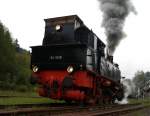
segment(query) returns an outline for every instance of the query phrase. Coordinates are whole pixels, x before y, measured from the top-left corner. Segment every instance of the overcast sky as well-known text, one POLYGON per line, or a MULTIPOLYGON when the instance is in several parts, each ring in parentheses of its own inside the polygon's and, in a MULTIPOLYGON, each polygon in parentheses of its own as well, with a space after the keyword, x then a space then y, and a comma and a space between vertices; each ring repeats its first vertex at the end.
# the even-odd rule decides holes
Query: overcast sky
MULTIPOLYGON (((13 37, 18 39, 20 46, 28 50, 30 46, 41 45, 44 34, 44 29, 45 25, 43 19, 61 16, 76 14, 82 19, 87 26, 91 29, 106 43, 106 38, 104 33, 104 29, 101 26, 102 18, 102 14, 99 8, 99 4, 97 0, 0 0, 0 19, 3 24, 7 27, 11 33, 13 37)), ((148 52, 150 49, 150 28, 149 30, 150 22, 150 0, 132 0, 138 14, 136 16, 132 13, 127 17, 124 28, 125 34, 126 32, 127 37, 122 40, 116 51, 114 55, 114 61, 118 63, 122 72, 122 76, 126 76, 128 78, 132 78, 137 70, 150 71, 150 52, 148 52)))

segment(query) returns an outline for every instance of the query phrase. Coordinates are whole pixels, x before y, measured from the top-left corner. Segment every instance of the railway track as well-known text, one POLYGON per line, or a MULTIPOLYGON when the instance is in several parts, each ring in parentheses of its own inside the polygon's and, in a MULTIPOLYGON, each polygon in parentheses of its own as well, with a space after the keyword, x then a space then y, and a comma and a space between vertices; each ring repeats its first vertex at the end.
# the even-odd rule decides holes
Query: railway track
POLYGON ((43 107, 25 108, 7 109, 0 110, 0 116, 33 116, 66 116, 85 116, 83 115, 90 116, 108 116, 106 115, 113 116, 120 116, 120 114, 122 114, 144 108, 144 106, 140 104, 128 104, 124 105, 110 105, 92 106, 86 106, 82 107, 78 106, 57 106, 43 107))
MULTIPOLYGON (((0 105, 0 110, 8 109, 12 109, 25 108, 34 108, 37 107, 35 108, 44 107, 64 107, 62 106, 66 107, 71 105, 70 104, 62 103, 43 103, 45 104, 40 103, 36 103, 34 104, 24 104, 10 105, 0 105)), ((71 106, 77 106, 77 104, 73 103, 72 102, 71 106)))
POLYGON ((144 106, 137 104, 139 105, 127 105, 123 106, 121 105, 120 107, 116 106, 107 108, 107 107, 103 109, 99 108, 95 109, 91 109, 91 110, 78 113, 77 112, 75 113, 71 113, 59 115, 60 116, 123 116, 121 115, 126 114, 134 111, 137 110, 144 108, 144 106))

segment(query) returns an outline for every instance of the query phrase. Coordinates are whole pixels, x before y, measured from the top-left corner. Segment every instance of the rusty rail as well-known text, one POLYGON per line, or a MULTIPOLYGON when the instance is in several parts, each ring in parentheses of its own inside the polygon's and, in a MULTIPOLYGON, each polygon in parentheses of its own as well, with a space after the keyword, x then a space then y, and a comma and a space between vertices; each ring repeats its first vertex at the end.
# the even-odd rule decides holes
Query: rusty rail
POLYGON ((97 106, 89 106, 83 107, 75 106, 53 107, 36 108, 21 108, 9 110, 0 110, 0 116, 21 116, 19 115, 28 116, 51 116, 55 115, 64 116, 81 116, 85 115, 88 116, 105 116, 109 115, 109 116, 113 114, 113 116, 115 115, 115 116, 125 112, 129 112, 135 110, 143 108, 144 107, 140 104, 130 104, 126 105, 113 105, 97 106))
POLYGON ((123 114, 135 111, 136 110, 144 108, 144 106, 142 105, 134 106, 136 105, 132 106, 131 106, 123 108, 117 109, 113 109, 109 111, 108 109, 108 111, 98 112, 91 115, 93 116, 121 116, 119 115, 123 114))
MULTIPOLYGON (((70 104, 62 103, 36 103, 32 104, 28 103, 30 104, 22 104, 8 105, 0 105, 0 110, 3 109, 10 109, 23 108, 32 108, 37 107, 35 108, 40 107, 57 107, 66 106, 70 106, 70 104)), ((71 106, 77 106, 77 104, 76 103, 72 103, 71 106)))

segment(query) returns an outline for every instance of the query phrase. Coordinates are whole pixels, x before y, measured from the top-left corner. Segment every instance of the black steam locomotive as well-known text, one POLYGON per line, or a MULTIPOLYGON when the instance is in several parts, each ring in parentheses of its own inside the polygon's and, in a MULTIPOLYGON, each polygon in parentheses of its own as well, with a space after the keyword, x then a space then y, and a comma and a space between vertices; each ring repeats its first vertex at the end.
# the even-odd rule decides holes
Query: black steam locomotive
POLYGON ((121 76, 118 64, 113 63, 113 57, 108 54, 105 54, 105 45, 92 31, 88 29, 80 18, 76 15, 67 16, 47 19, 45 19, 46 26, 45 27, 45 33, 43 41, 42 46, 35 46, 31 47, 32 49, 31 62, 31 68, 33 71, 32 76, 32 80, 40 85, 38 91, 40 95, 54 99, 62 99, 68 101, 76 101, 88 103, 111 102, 116 99, 121 100, 123 97, 123 87, 120 82, 121 76))

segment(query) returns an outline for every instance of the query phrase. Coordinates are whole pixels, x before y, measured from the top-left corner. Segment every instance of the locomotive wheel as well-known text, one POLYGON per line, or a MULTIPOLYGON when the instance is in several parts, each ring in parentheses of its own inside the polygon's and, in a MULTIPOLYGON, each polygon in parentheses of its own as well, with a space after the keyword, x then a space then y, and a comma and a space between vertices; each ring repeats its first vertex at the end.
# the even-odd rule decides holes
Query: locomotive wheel
POLYGON ((113 96, 111 102, 113 104, 115 104, 116 98, 117 100, 116 96, 113 96))
POLYGON ((86 104, 86 102, 84 101, 80 101, 78 102, 79 106, 84 107, 86 104))
POLYGON ((107 98, 103 98, 103 104, 107 104, 106 99, 107 98))
POLYGON ((97 101, 97 99, 92 97, 92 98, 87 99, 84 101, 82 102, 85 104, 93 105, 97 104, 98 99, 97 101))
POLYGON ((72 100, 66 100, 64 101, 68 104, 71 104, 72 102, 72 100))
POLYGON ((117 96, 118 101, 121 101, 124 97, 124 93, 121 91, 119 91, 116 96, 117 96))
POLYGON ((115 99, 112 99, 111 103, 114 104, 115 104, 115 99))
POLYGON ((96 100, 96 104, 103 104, 102 89, 100 88, 99 87, 97 94, 96 100))
POLYGON ((103 99, 101 98, 97 100, 97 104, 98 104, 102 105, 103 103, 103 99))
POLYGON ((111 98, 110 100, 109 96, 104 96, 103 99, 103 104, 111 104, 111 98))

